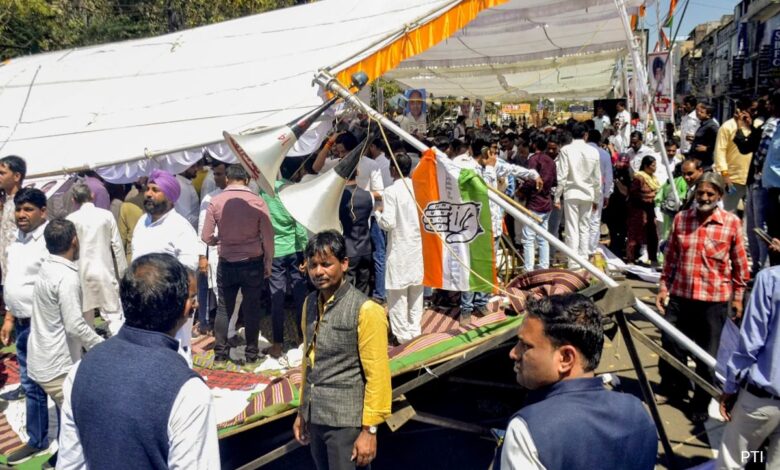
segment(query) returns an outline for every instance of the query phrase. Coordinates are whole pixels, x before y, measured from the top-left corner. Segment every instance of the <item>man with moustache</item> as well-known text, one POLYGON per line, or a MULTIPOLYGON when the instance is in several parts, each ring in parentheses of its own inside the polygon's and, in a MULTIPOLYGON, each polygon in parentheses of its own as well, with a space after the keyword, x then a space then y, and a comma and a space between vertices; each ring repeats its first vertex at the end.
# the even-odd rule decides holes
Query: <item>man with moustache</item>
POLYGON ((640 401, 632 395, 605 390, 601 379, 593 374, 599 363, 604 340, 601 315, 592 300, 580 294, 565 294, 528 302, 525 319, 518 331, 518 342, 510 352, 519 385, 528 390, 523 407, 511 419, 496 455, 493 470, 570 469, 650 470, 655 466, 657 447, 656 431, 652 422, 640 401), (576 429, 576 436, 570 439, 560 438, 576 429))
POLYGON ((7 266, 8 270, 5 280, 5 318, 0 334, 3 345, 8 346, 11 340, 11 334, 15 329, 15 341, 19 366, 21 387, 24 391, 26 398, 26 431, 29 438, 27 443, 12 451, 7 457, 7 464, 17 465, 46 451, 48 447, 48 413, 46 393, 27 373, 28 339, 30 334, 34 295, 34 286, 44 262, 49 256, 44 236, 47 214, 45 193, 37 189, 25 188, 16 192, 14 199, 16 224, 18 228, 16 239, 7 249, 7 266))
MULTIPOLYGON (((170 173, 162 170, 155 170, 149 177, 144 200, 144 207, 146 215, 141 217, 135 227, 132 240, 132 261, 151 253, 162 253, 172 255, 189 270, 194 271, 198 269, 200 257, 205 259, 205 246, 198 237, 191 223, 175 210, 174 206, 180 195, 179 181, 170 173)), ((191 364, 191 354, 189 350, 191 343, 193 320, 190 316, 187 323, 176 335, 182 347, 182 354, 191 364)))
POLYGON ((384 309, 361 293, 344 279, 349 265, 344 238, 337 231, 325 231, 315 235, 310 239, 305 252, 306 264, 309 276, 317 291, 308 295, 303 307, 304 354, 300 406, 293 428, 295 439, 303 445, 311 445, 312 457, 318 470, 352 469, 369 465, 376 455, 376 428, 390 415, 392 394, 387 344, 388 322, 384 309))
MULTIPOLYGON (((748 262, 743 239, 741 222, 737 216, 718 207, 725 190, 725 184, 721 176, 713 172, 704 172, 697 182, 695 192, 695 206, 676 214, 669 238, 656 304, 667 320, 711 355, 716 356, 724 322, 731 306, 735 318, 740 320, 743 310, 743 299, 749 275, 748 262)), ((690 381, 664 361, 659 361, 659 372, 661 376, 660 394, 670 400, 680 401, 687 397, 690 381)), ((706 421, 709 395, 697 386, 690 404, 690 417, 693 422, 706 421)), ((687 353, 673 340, 662 332, 663 348, 685 363, 687 353)), ((706 380, 712 381, 714 377, 709 367, 697 360, 696 373, 706 380)))

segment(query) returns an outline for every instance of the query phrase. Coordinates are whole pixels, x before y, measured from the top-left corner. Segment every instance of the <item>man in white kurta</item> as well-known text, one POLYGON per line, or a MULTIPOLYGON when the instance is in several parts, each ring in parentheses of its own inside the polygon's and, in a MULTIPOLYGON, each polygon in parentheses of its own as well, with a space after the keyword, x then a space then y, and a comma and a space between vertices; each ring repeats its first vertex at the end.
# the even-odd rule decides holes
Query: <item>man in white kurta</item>
POLYGON ((94 196, 87 184, 76 184, 72 190, 72 196, 75 204, 81 208, 66 217, 76 226, 80 246, 78 264, 82 295, 82 310, 88 323, 93 321, 96 308, 107 322, 110 333, 115 336, 124 322, 124 317, 119 296, 119 287, 118 280, 123 276, 128 264, 123 245, 115 219, 110 211, 96 207, 93 202, 94 196))
POLYGON ((193 165, 182 173, 176 176, 176 178, 180 186, 180 195, 174 206, 176 211, 184 217, 191 224, 194 229, 197 229, 200 204, 200 199, 192 181, 197 174, 197 165, 193 165))
MULTIPOLYGON (((155 170, 149 177, 144 201, 145 215, 140 218, 133 232, 132 247, 132 261, 146 254, 153 253, 163 253, 172 255, 190 271, 197 271, 201 257, 205 258, 205 245, 200 240, 190 222, 173 209, 181 191, 179 183, 173 175, 161 170, 155 170)), ((183 357, 192 365, 190 349, 192 336, 193 319, 189 319, 176 335, 184 352, 183 357)))
POLYGON ((412 164, 410 156, 404 154, 396 154, 396 161, 403 176, 399 176, 397 167, 391 166, 391 173, 395 179, 391 186, 384 189, 382 206, 374 212, 375 219, 380 227, 387 232, 388 238, 385 268, 385 282, 391 329, 399 343, 406 343, 421 334, 421 322, 423 310, 423 278, 422 245, 416 205, 412 187, 412 182, 409 176, 412 164))
POLYGON ((618 152, 623 152, 628 148, 630 139, 631 127, 631 115, 625 107, 626 105, 625 101, 619 101, 616 106, 618 112, 615 119, 616 142, 615 142, 618 152))

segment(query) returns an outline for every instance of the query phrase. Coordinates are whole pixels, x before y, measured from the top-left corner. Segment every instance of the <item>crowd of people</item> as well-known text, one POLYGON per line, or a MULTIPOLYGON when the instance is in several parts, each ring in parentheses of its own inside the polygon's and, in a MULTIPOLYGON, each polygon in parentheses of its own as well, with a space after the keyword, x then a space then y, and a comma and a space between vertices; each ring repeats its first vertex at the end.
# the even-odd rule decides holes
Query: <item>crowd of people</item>
MULTIPOLYGON (((178 175, 158 169, 131 185, 112 185, 86 172, 66 193, 68 212, 48 214, 46 193, 25 186, 26 162, 16 155, 0 158, 0 187, 4 196, 0 226, 0 255, 5 313, 0 339, 6 346, 15 340, 22 386, 0 397, 9 401, 25 397, 28 441, 8 456, 9 465, 19 464, 49 448, 47 396, 62 410, 58 467, 104 466, 132 456, 160 467, 213 468, 219 465, 214 418, 208 389, 192 370, 191 339, 214 335, 214 368, 253 367, 264 357, 281 358, 287 346, 303 345, 303 388, 295 434, 300 443, 310 443, 317 468, 347 468, 370 463, 376 452, 376 427, 391 413, 388 344, 405 344, 419 336, 424 307, 458 306, 462 326, 487 313, 488 293, 435 291, 423 286, 423 259, 419 217, 411 176, 420 157, 399 140, 385 140, 372 133, 365 116, 342 121, 311 157, 286 164, 272 194, 258 189, 243 167, 206 156, 178 175), (277 193, 284 184, 307 181, 329 170, 353 151, 362 152, 356 170, 348 179, 337 216, 344 232, 310 233, 287 212, 277 193), (140 428, 149 434, 140 439, 105 447, 106 434, 131 435, 140 428), (261 316, 271 316, 270 346, 260 349, 261 316), (155 387, 156 406, 134 400, 146 385, 155 387)), ((657 306, 670 322, 715 357, 726 317, 742 318, 750 279, 759 278, 745 321, 765 332, 768 312, 754 303, 769 302, 777 271, 760 272, 769 264, 780 264, 780 209, 780 135, 776 135, 780 92, 765 98, 739 100, 734 116, 721 125, 713 118, 713 107, 686 96, 681 129, 647 130, 619 102, 614 118, 599 107, 592 120, 540 126, 478 124, 461 115, 452 133, 427 129, 424 120, 414 119, 413 133, 445 152, 453 165, 476 172, 488 185, 525 205, 542 229, 562 238, 576 257, 567 257, 566 266, 576 270, 604 244, 625 261, 661 271, 657 306), (655 149, 663 138, 664 157, 655 149)), ((549 407, 569 406, 559 395, 567 393, 592 407, 600 407, 594 374, 604 337, 591 301, 575 296, 532 304, 512 355, 521 385, 538 394, 511 422, 495 464, 503 468, 556 467, 583 459, 595 442, 562 454, 537 421, 547 419, 549 407), (537 354, 544 350, 557 351, 555 365, 537 354), (572 334, 568 322, 585 329, 572 334)), ((521 250, 525 271, 548 268, 563 260, 538 232, 507 216, 493 201, 488 207, 496 252, 503 234, 521 250)), ((754 373, 756 334, 734 361, 724 400, 731 403, 751 370, 747 391, 760 399, 776 399, 780 389, 762 361, 754 373)), ((644 463, 655 459, 655 436, 637 401, 607 399, 624 409, 625 423, 610 422, 612 437, 625 425, 643 427, 630 443, 644 463)), ((661 361, 661 397, 672 402, 688 402, 689 380, 661 361)), ((705 420, 709 395, 698 387, 687 405, 692 421, 705 420)), ((687 352, 664 334, 663 347, 685 362, 687 352)), ((733 453, 745 442, 730 434, 724 443, 733 453)), ((698 363, 697 374, 712 382, 712 370, 698 363)), ((742 417, 738 433, 750 427, 742 417)))

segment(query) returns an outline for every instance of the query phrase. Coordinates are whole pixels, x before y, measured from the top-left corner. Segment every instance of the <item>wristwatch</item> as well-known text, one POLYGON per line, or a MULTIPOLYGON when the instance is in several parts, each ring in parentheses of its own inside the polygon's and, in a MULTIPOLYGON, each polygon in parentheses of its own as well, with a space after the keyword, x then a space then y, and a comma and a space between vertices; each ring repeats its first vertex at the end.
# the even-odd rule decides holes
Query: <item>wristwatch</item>
POLYGON ((379 427, 371 425, 373 426, 368 426, 364 428, 368 433, 372 435, 376 435, 378 431, 378 428, 379 427))

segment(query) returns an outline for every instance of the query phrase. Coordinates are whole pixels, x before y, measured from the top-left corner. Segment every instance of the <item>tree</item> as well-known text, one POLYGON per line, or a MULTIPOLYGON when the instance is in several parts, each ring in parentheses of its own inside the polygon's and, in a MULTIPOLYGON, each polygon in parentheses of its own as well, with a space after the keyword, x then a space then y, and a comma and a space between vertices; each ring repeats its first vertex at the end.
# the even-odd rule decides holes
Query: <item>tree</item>
POLYGON ((0 0, 0 60, 28 54, 151 36, 223 21, 301 3, 295 0, 0 0))

